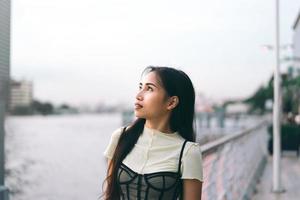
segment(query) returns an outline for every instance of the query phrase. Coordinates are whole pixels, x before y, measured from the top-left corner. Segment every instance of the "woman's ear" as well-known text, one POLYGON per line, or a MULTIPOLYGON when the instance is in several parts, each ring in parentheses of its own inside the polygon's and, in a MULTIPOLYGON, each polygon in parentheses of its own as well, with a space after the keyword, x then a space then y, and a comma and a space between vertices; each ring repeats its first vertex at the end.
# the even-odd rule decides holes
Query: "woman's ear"
POLYGON ((175 108, 178 104, 179 102, 179 98, 177 96, 173 96, 169 98, 168 103, 167 110, 171 110, 175 108))

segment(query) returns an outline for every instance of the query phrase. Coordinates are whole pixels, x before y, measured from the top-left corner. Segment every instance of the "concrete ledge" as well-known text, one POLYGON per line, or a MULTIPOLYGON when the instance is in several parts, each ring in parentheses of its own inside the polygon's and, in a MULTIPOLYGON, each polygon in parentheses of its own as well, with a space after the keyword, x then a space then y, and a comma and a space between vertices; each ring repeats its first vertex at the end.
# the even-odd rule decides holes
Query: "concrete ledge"
POLYGON ((254 174, 253 175, 247 188, 245 191, 244 195, 242 196, 242 200, 250 200, 252 196, 255 191, 257 183, 262 175, 264 171, 265 167, 267 163, 267 156, 264 156, 261 160, 254 174))
POLYGON ((0 200, 9 200, 9 189, 7 187, 0 185, 0 200))

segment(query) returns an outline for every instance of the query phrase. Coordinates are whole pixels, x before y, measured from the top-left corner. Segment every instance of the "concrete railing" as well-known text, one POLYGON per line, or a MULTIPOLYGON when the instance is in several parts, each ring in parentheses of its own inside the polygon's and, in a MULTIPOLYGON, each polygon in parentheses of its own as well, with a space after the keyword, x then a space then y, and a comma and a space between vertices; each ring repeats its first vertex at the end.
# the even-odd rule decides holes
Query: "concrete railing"
POLYGON ((267 129, 268 121, 264 120, 259 124, 246 130, 236 133, 226 135, 223 137, 209 143, 205 144, 201 147, 203 158, 204 181, 202 189, 202 200, 232 200, 249 199, 256 184, 258 178, 262 172, 266 163, 267 151, 267 142, 268 138, 267 129))
POLYGON ((9 200, 9 192, 8 188, 4 186, 0 186, 0 200, 9 200))

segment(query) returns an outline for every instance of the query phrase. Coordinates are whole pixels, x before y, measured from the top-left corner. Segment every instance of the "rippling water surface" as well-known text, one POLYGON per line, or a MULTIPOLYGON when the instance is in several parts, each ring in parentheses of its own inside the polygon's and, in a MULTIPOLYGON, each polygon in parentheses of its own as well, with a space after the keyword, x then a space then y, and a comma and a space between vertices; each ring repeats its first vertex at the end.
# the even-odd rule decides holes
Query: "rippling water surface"
POLYGON ((103 114, 99 115, 48 116, 48 117, 39 116, 21 117, 8 117, 6 120, 6 166, 7 175, 6 180, 6 184, 12 191, 11 200, 88 200, 97 199, 101 191, 101 184, 104 178, 106 167, 104 158, 102 153, 109 141, 111 133, 121 125, 121 118, 120 114, 103 114))

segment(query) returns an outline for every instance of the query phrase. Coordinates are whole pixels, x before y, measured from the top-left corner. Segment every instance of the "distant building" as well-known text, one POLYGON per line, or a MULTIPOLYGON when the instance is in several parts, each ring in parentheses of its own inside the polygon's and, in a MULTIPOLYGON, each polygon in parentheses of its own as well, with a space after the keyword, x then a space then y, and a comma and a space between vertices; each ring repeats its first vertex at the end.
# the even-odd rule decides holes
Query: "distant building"
POLYGON ((238 102, 236 103, 227 105, 226 110, 226 114, 232 115, 237 114, 247 114, 248 110, 249 112, 250 106, 247 104, 238 102))
MULTIPOLYGON (((295 60, 294 65, 297 72, 297 73, 295 74, 300 75, 300 9, 299 12, 293 27, 294 31, 293 42, 294 49, 292 50, 295 52, 293 52, 295 60)), ((298 104, 298 115, 300 112, 300 104, 298 104)), ((299 95, 299 90, 298 93, 299 95)))
POLYGON ((213 101, 210 99, 206 97, 205 96, 204 94, 200 93, 198 93, 195 100, 195 110, 196 112, 205 113, 210 113, 214 111, 213 106, 213 101))
POLYGON ((294 61, 294 65, 296 69, 299 72, 296 74, 300 75, 300 10, 299 12, 295 22, 293 26, 294 32, 293 41, 294 53, 293 51, 294 61))
POLYGON ((33 85, 31 81, 22 80, 20 81, 11 80, 10 89, 10 99, 9 108, 11 111, 18 107, 28 107, 32 104, 33 100, 33 85))

